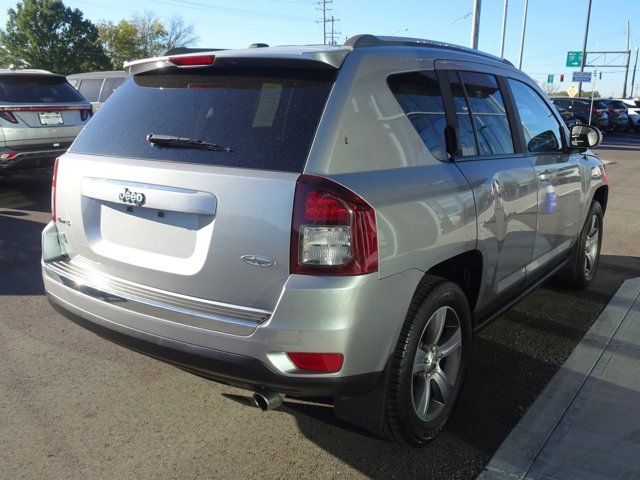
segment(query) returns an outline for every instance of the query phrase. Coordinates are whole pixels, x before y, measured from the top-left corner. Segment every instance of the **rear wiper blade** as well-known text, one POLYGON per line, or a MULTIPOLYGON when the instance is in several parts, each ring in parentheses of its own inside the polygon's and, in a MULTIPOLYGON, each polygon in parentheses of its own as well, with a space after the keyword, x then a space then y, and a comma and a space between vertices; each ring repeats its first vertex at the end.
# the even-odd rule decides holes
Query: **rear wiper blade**
POLYGON ((222 146, 204 141, 199 139, 195 139, 187 137, 182 137, 166 135, 157 135, 152 133, 147 135, 146 140, 153 145, 160 147, 166 147, 187 148, 200 149, 221 152, 232 152, 231 147, 222 146))

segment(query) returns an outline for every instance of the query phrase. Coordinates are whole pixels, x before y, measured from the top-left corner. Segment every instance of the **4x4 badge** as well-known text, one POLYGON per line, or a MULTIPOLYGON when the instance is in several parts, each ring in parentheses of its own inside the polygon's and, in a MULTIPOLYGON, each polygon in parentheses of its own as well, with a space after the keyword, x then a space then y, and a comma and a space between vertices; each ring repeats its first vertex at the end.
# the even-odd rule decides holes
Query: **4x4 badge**
POLYGON ((140 206, 144 205, 146 201, 146 196, 142 193, 130 191, 128 188, 125 188, 123 192, 120 193, 118 197, 121 201, 134 204, 140 206))
POLYGON ((241 257, 242 261, 253 266, 264 267, 274 266, 276 263, 275 261, 269 258, 263 256, 253 255, 243 255, 241 257))

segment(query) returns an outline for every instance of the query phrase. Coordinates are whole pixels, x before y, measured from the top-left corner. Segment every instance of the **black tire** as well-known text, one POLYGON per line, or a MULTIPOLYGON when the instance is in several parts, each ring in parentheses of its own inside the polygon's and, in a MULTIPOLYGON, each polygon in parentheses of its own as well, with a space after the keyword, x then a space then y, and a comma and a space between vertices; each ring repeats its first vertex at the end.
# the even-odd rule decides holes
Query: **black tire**
POLYGON ((574 247, 573 247, 569 263, 559 276, 562 285, 566 288, 575 290, 579 290, 587 288, 593 279, 597 270, 601 248, 603 233, 603 211, 599 202, 594 200, 591 205, 590 209, 582 229, 574 247), (597 238, 595 243, 593 239, 593 226, 594 218, 597 223, 597 238), (587 248, 592 248, 590 255, 587 256, 587 248))
POLYGON ((386 396, 384 437, 416 447, 427 444, 443 429, 459 398, 467 365, 470 357, 471 333, 471 314, 465 294, 457 284, 438 277, 426 276, 415 295, 406 317, 396 348, 390 360, 389 379, 386 396), (424 372, 414 373, 419 345, 426 348, 426 343, 422 343, 430 328, 438 323, 437 318, 444 318, 440 334, 429 351, 430 360, 423 356, 424 372), (426 406, 423 410, 424 419, 416 412, 420 406, 415 406, 417 389, 419 381, 424 382, 424 390, 433 394, 427 394, 426 406), (443 357, 437 350, 440 342, 443 349, 458 342, 457 332, 454 328, 457 319, 459 324, 460 345, 459 350, 452 350, 443 357), (455 381, 446 395, 439 385, 450 376, 454 377, 453 373, 443 373, 455 371, 455 381), (431 404, 436 406, 432 411, 433 418, 428 417, 431 404))

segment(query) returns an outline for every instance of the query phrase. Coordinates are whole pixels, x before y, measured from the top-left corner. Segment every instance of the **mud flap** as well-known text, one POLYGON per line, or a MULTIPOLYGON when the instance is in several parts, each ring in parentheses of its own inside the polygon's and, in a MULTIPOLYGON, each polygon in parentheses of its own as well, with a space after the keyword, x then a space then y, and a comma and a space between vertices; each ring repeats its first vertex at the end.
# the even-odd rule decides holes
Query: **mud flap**
POLYGON ((334 401, 334 413, 340 419, 362 427, 375 434, 379 434, 383 429, 385 418, 385 404, 388 380, 389 361, 387 364, 379 380, 373 390, 365 394, 360 396, 336 398, 334 401))

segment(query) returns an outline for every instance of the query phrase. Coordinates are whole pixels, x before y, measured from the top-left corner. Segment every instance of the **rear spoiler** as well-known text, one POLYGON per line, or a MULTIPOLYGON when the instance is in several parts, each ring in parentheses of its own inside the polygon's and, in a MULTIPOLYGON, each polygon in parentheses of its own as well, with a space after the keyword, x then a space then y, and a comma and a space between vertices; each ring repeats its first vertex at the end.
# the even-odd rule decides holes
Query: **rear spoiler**
POLYGON ((131 75, 170 67, 187 68, 206 68, 241 66, 253 67, 296 68, 339 69, 347 55, 353 48, 340 46, 307 46, 303 47, 266 47, 235 50, 210 50, 179 55, 166 55, 153 58, 124 62, 124 70, 131 75), (192 58, 203 58, 212 57, 209 61, 199 64, 187 61, 192 58))

